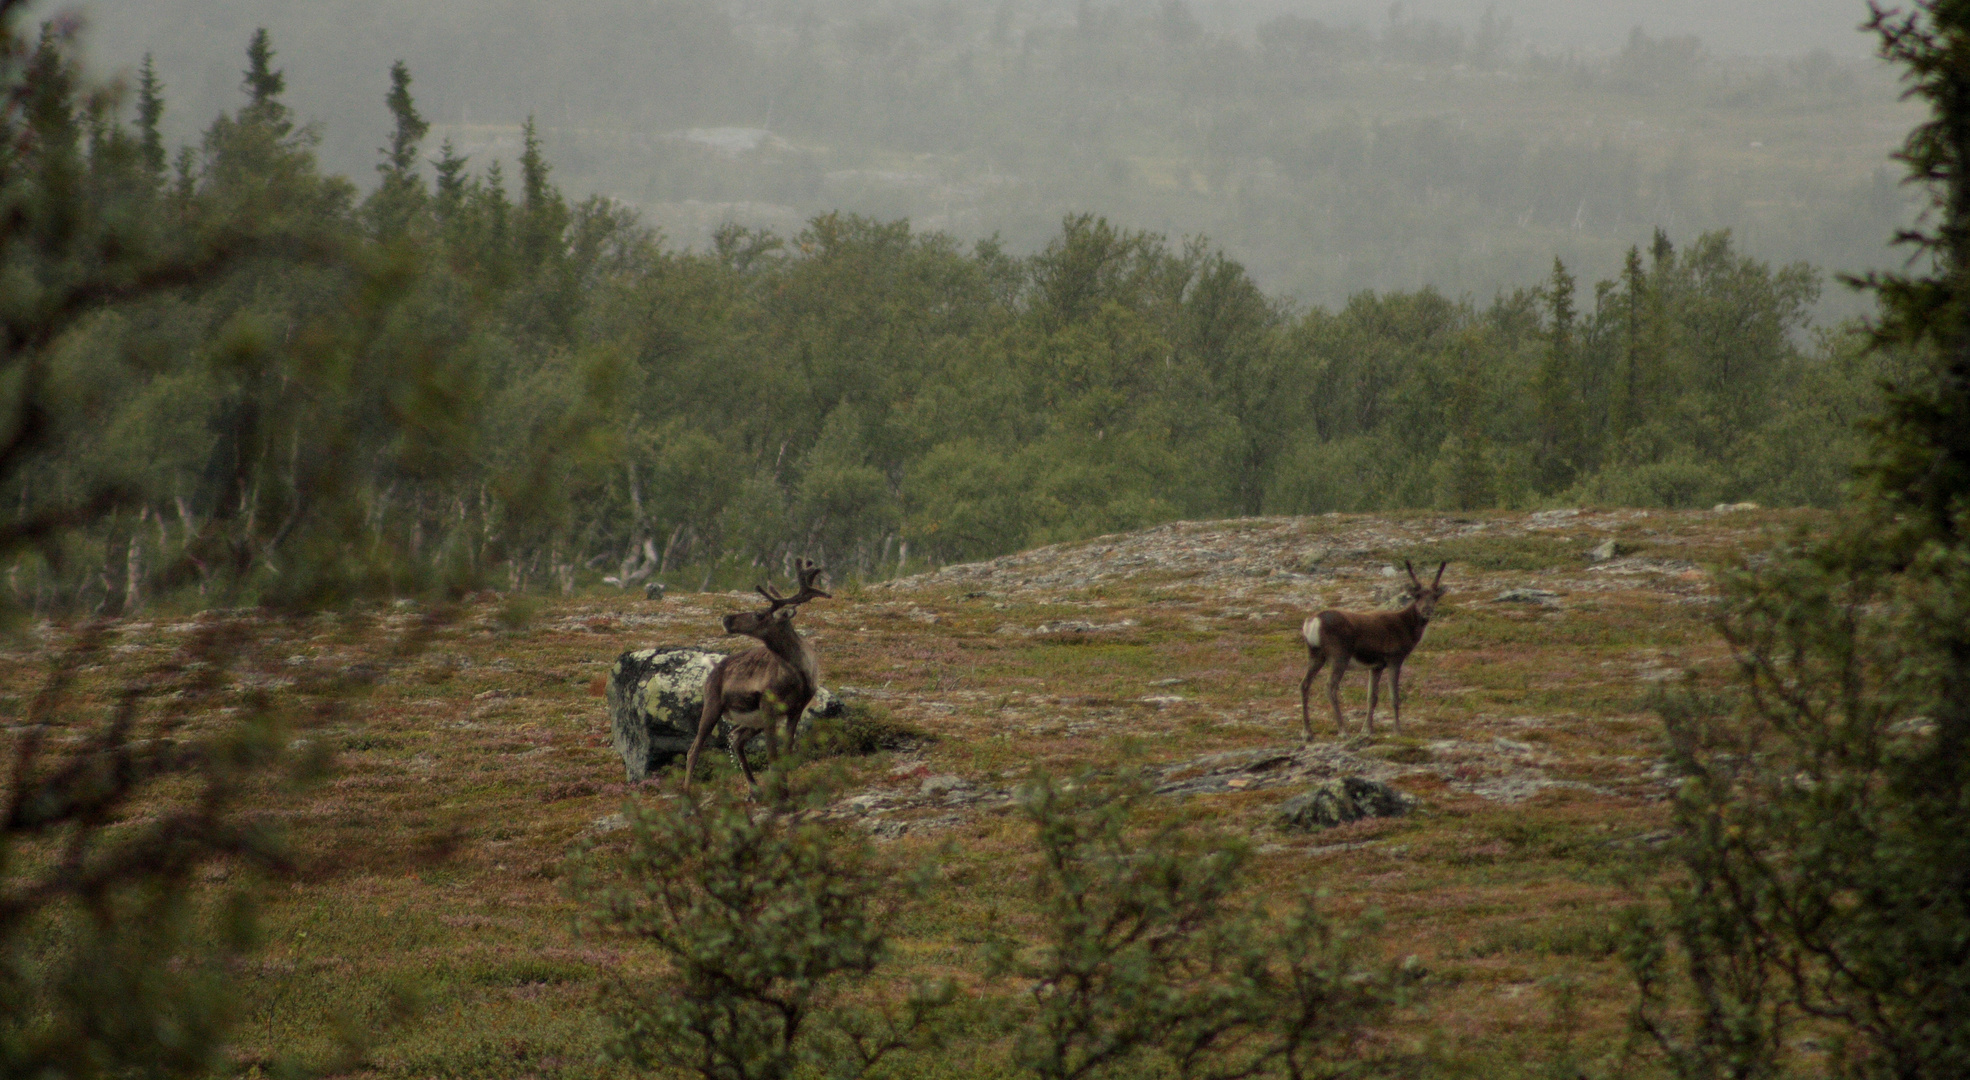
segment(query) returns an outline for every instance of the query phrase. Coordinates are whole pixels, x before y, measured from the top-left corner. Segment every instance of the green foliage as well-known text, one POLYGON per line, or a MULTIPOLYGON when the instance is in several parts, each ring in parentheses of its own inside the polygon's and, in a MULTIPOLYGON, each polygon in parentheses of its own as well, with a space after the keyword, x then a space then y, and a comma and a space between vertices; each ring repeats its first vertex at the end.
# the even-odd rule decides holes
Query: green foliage
POLYGON ((1575 335, 1574 279, 1557 257, 1545 296, 1549 309, 1549 340, 1538 370, 1536 388, 1536 432, 1532 448, 1534 460, 1534 482, 1540 491, 1563 491, 1589 463, 1582 414, 1584 404, 1575 335))
POLYGON ((425 192, 416 175, 417 149, 429 129, 429 124, 418 112, 409 90, 411 76, 406 66, 400 61, 391 67, 391 89, 385 100, 395 124, 389 146, 379 151, 384 160, 378 163, 377 170, 381 175, 381 184, 370 200, 370 213, 377 233, 386 239, 398 236, 414 218, 425 192))
POLYGON ((249 67, 243 75, 242 84, 250 99, 246 108, 248 116, 254 121, 269 126, 276 137, 285 136, 291 130, 290 111, 279 99, 285 90, 284 72, 272 69, 274 52, 267 30, 263 27, 255 30, 247 49, 249 67))
MULTIPOLYGON (((285 648, 295 622, 342 608, 347 632, 380 638, 393 655, 413 654, 430 624, 417 616, 387 624, 346 610, 387 596, 459 587, 470 575, 417 554, 417 530, 386 507, 391 486, 448 482, 470 437, 469 379, 431 314, 433 291, 414 252, 374 250, 349 227, 353 188, 314 169, 312 131, 293 128, 267 34, 253 36, 245 82, 249 103, 213 124, 167 190, 157 132, 162 86, 147 66, 140 88, 135 136, 114 124, 111 95, 89 87, 64 23, 50 24, 32 46, 19 32, 19 5, 0 9, 0 391, 9 426, 0 440, 0 482, 10 493, 0 532, 9 585, 0 602, 9 633, 28 609, 59 616, 128 613, 154 601, 228 607, 188 622, 172 647, 134 661, 109 620, 43 625, 51 656, 27 714, 11 735, 0 803, 0 1076, 203 1076, 225 1067, 240 955, 252 945, 253 886, 291 868, 275 814, 329 762, 322 730, 373 674, 318 664, 285 648), (205 881, 216 862, 238 890, 230 895, 205 881)), ((352 1035, 321 1062, 268 1061, 282 1070, 351 1068, 360 1046, 352 1035)))
POLYGON ((650 949, 664 963, 660 975, 618 982, 605 1007, 616 1033, 607 1053, 638 1068, 655 1068, 717 1080, 772 1080, 811 1070, 826 1076, 858 1077, 892 1070, 892 1057, 926 1045, 936 1013, 952 999, 949 987, 926 984, 893 1008, 865 1004, 862 991, 880 976, 894 919, 922 883, 882 863, 869 840, 814 816, 828 798, 826 787, 796 789, 769 775, 763 807, 753 807, 734 794, 711 795, 706 802, 629 808, 632 842, 621 860, 600 849, 584 855, 574 887, 600 932, 624 935, 650 949))
POLYGON ((1032 999, 1013 1053, 1017 1066, 1042 1078, 1076 1078, 1170 1073, 1182 1077, 1327 1076, 1358 1072, 1367 1062, 1362 1030, 1403 999, 1403 973, 1377 971, 1360 956, 1358 943, 1318 914, 1310 898, 1298 898, 1279 914, 1243 896, 1248 847, 1231 837, 1197 835, 1175 826, 1145 830, 1131 818, 1138 792, 1104 786, 1091 779, 1063 785, 1041 776, 1020 789, 1019 806, 1035 827, 1041 858, 1033 880, 1041 893, 1042 921, 1030 942, 1000 941, 996 967, 1029 983, 1032 999))
POLYGON ((140 150, 144 167, 149 172, 153 185, 162 181, 166 168, 166 152, 159 126, 164 110, 163 86, 156 74, 152 57, 147 53, 140 68, 136 116, 140 150))
POLYGON ((929 733, 895 720, 877 707, 858 702, 844 704, 840 716, 815 719, 811 731, 803 733, 798 749, 805 757, 821 757, 872 754, 920 747, 936 739, 929 733))
MULTIPOLYGON (((50 664, 7 756, 8 783, 0 813, 0 1076, 206 1076, 223 1064, 223 1052, 240 1017, 238 963, 256 946, 255 898, 260 884, 294 869, 279 821, 290 798, 325 774, 330 759, 322 728, 338 721, 368 675, 296 665, 282 639, 298 626, 237 611, 200 618, 170 653, 98 691, 87 673, 115 665, 124 644, 110 623, 94 622, 68 635, 50 664), (228 886, 216 887, 208 870, 217 863, 228 886)), ((359 1059, 365 1034, 350 1030, 317 1062, 283 1054, 281 1067, 344 1069, 359 1059)), ((343 629, 413 653, 425 629, 396 630, 356 617, 343 629)))
POLYGON ((0 1002, 7 1018, 0 1021, 0 1073, 12 1077, 130 1075, 165 1077, 208 1075, 220 1064, 218 1050, 231 1018, 224 961, 243 944, 241 927, 223 928, 219 934, 202 934, 184 889, 126 890, 96 902, 94 912, 55 907, 33 919, 11 919, 4 965, 0 965, 0 1002), (215 936, 228 944, 215 951, 208 943, 215 936))
POLYGON ((1883 314, 1877 345, 1909 359, 1888 385, 1856 502, 1829 535, 1799 538, 1764 565, 1729 580, 1721 625, 1738 661, 1738 679, 1727 696, 1686 693, 1661 703, 1672 763, 1682 779, 1676 798, 1676 854, 1688 876, 1657 907, 1637 911, 1625 951, 1641 992, 1635 1020, 1679 1077, 1949 1077, 1970 1067, 1970 730, 1970 475, 1963 434, 1969 426, 1970 293, 1961 286, 1970 260, 1970 131, 1965 103, 1970 6, 1945 0, 1873 17, 1887 57, 1904 67, 1912 94, 1930 103, 1933 118, 1914 131, 1902 156, 1933 196, 1936 215, 1911 238, 1933 261, 1930 274, 1875 279, 1883 314), (1808 1026, 1824 1031, 1831 1047, 1822 1061, 1801 1060, 1792 1033, 1808 1026))
MULTIPOLYGON (((17 388, 63 416, 24 453, 18 505, 36 521, 97 497, 117 503, 111 518, 14 554, 11 602, 35 610, 132 611, 152 599, 289 603, 495 581, 514 589, 619 586, 692 568, 721 581, 805 553, 848 575, 875 576, 1187 517, 1430 507, 1468 509, 1591 501, 1687 507, 1729 499, 1828 504, 1838 497, 1854 442, 1827 435, 1870 411, 1864 389, 1884 366, 1841 333, 1801 346, 1814 274, 1745 259, 1721 233, 1677 251, 1663 236, 1576 310, 1571 275, 1559 263, 1546 290, 1513 292, 1483 309, 1430 292, 1357 295, 1339 310, 1293 313, 1220 251, 1075 215, 1030 259, 848 214, 823 214, 790 239, 729 229, 708 252, 678 251, 607 199, 571 202, 555 187, 544 134, 523 128, 516 200, 497 161, 478 171, 446 143, 425 181, 416 156, 427 129, 404 64, 390 69, 377 187, 367 195, 318 169, 319 130, 294 126, 266 35, 249 47, 245 106, 214 121, 168 183, 155 167, 162 84, 146 75, 134 131, 80 142, 78 109, 38 108, 51 184, 125 192, 96 202, 100 219, 161 252, 238 254, 236 266, 128 302, 98 305, 51 337, 47 378, 17 388)), ((60 98, 58 53, 35 85, 60 98)))

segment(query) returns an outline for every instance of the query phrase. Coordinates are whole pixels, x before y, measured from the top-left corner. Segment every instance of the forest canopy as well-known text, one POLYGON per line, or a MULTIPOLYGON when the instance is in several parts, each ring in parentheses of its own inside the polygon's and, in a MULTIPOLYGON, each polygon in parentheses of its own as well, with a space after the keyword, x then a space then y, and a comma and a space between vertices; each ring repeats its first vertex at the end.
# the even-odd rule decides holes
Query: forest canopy
MULTIPOLYGON (((406 564, 442 565, 451 580, 519 589, 672 578, 701 584, 807 553, 848 574, 879 575, 1181 518, 1423 508, 1474 509, 1591 503, 1683 507, 1738 500, 1833 505, 1887 353, 1869 353, 1858 330, 1809 326, 1823 278, 1812 266, 1764 264, 1718 231, 1678 248, 1660 230, 1587 289, 1568 265, 1486 303, 1424 291, 1357 294, 1336 310, 1300 308, 1262 291, 1242 266, 1206 240, 1132 230, 1091 214, 1070 215, 1037 254, 848 214, 822 214, 790 236, 727 226, 706 251, 677 249, 618 202, 559 191, 546 143, 529 123, 515 175, 427 141, 408 68, 377 73, 382 146, 369 190, 318 166, 319 131, 290 115, 272 41, 260 32, 248 52, 241 104, 172 155, 160 135, 168 82, 146 64, 127 120, 68 91, 37 112, 47 140, 68 142, 102 213, 152 222, 165 248, 240 229, 275 240, 211 278, 96 308, 57 343, 52 379, 69 403, 10 493, 24 518, 101 488, 124 493, 116 513, 17 559, 7 577, 21 604, 121 610, 156 588, 145 576, 223 521, 257 522, 287 542, 315 455, 357 462, 344 508, 406 564), (245 476, 241 440, 277 436, 294 443, 245 476), (242 383, 242 350, 287 356, 285 373, 242 383), (308 410, 331 406, 346 443, 311 443, 308 410)), ((270 552, 260 588, 280 574, 270 552)))

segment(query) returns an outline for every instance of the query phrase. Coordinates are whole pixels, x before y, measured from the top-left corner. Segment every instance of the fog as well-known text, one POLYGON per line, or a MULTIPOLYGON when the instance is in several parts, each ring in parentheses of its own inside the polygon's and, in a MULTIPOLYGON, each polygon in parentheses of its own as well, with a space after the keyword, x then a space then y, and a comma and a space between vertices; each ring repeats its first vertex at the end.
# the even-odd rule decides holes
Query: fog
MULTIPOLYGON (((419 109, 434 122, 427 157, 447 139, 479 169, 517 154, 519 124, 534 116, 563 190, 621 200, 681 246, 701 245, 723 221, 793 233, 814 214, 840 209, 1032 250, 1073 211, 1176 237, 1203 235, 1246 264, 1264 287, 1304 303, 1333 304, 1362 289, 1432 288, 1481 298, 1540 280, 1559 256, 1590 280, 1613 275, 1624 251, 1662 228, 1680 243, 1728 227, 1744 250, 1775 263, 1803 259, 1830 271, 1861 271, 1894 258, 1882 242, 1912 211, 1887 157, 1915 116, 1858 28, 1866 9, 1845 0, 1406 1, 1400 4, 1333 0, 601 0, 555 4, 535 0, 119 0, 83 5, 94 70, 125 75, 149 52, 166 87, 168 135, 190 144, 217 113, 237 106, 244 45, 256 25, 270 28, 293 108, 318 126, 322 164, 368 187, 389 120, 382 103, 391 61, 408 62, 419 109)), ((1823 315, 1851 313, 1860 301, 1829 288, 1823 315)))
MULTIPOLYGON (((1716 53, 1726 56, 1760 56, 1802 54, 1819 48, 1839 56, 1858 57, 1872 53, 1873 41, 1857 31, 1866 18, 1865 5, 1847 0, 1515 0, 1493 3, 1482 0, 1404 0, 1403 9, 1419 17, 1454 25, 1476 26, 1488 9, 1512 22, 1527 43, 1543 49, 1612 51, 1634 26, 1656 37, 1695 35, 1716 53)), ((1389 4, 1372 0, 1286 0, 1276 3, 1254 0, 1205 5, 1213 20, 1224 29, 1248 29, 1279 13, 1292 13, 1338 23, 1375 24, 1387 19, 1389 4)))

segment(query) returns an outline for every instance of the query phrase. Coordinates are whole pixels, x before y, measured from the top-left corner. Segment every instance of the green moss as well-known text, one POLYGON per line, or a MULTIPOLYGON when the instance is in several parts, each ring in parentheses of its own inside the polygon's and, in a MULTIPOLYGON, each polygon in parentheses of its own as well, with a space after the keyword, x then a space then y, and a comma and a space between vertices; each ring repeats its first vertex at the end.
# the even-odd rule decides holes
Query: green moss
POLYGON ((935 741, 935 737, 920 729, 896 720, 885 710, 873 704, 858 701, 845 703, 841 715, 815 719, 802 744, 803 751, 810 757, 860 756, 909 749, 935 741))
POLYGON ((1519 954, 1543 957, 1563 957, 1602 960, 1613 956, 1618 946, 1619 931, 1613 921, 1604 915, 1584 914, 1576 916, 1523 921, 1486 928, 1471 945, 1460 954, 1463 958, 1480 959, 1502 954, 1519 954))
POLYGON ((524 957, 475 965, 467 971, 467 979, 475 985, 503 987, 507 986, 548 985, 586 982, 593 978, 594 972, 586 966, 534 957, 524 957))

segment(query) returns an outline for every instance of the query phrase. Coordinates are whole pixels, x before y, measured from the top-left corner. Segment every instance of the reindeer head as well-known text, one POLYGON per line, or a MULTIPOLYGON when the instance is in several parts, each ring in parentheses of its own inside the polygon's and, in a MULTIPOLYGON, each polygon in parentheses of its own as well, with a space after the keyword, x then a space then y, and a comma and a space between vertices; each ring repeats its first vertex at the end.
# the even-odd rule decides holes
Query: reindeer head
POLYGON ((1431 618, 1440 599, 1447 593, 1447 589, 1441 586, 1441 580, 1448 561, 1441 563, 1431 583, 1427 586, 1423 585, 1407 559, 1404 564, 1409 575, 1412 585, 1409 591, 1418 613, 1425 620, 1431 618))
POLYGON ((787 626, 800 605, 814 598, 831 598, 831 594, 815 588, 813 584, 825 568, 803 558, 796 562, 799 590, 792 596, 783 596, 763 584, 755 589, 769 601, 769 607, 763 610, 730 614, 724 617, 722 624, 726 633, 759 637, 787 626))

